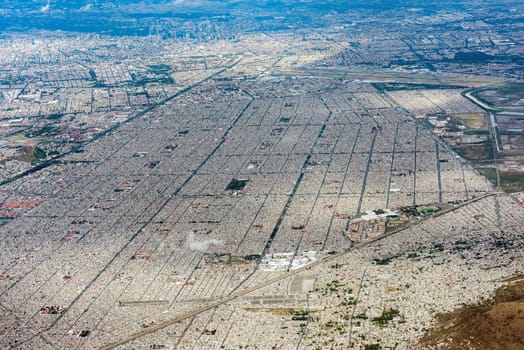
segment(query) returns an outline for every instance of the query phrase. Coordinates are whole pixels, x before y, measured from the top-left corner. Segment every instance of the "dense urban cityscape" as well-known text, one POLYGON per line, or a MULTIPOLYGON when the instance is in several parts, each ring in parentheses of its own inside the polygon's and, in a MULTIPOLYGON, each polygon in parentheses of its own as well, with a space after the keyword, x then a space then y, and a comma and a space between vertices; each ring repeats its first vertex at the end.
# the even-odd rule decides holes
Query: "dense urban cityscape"
POLYGON ((0 347, 10 349, 515 349, 524 346, 523 294, 524 290, 524 1, 399 1, 307 2, 286 0, 273 2, 219 1, 8 1, 0 10, 0 305, 0 347), (485 311, 486 324, 459 323, 462 308, 485 311))

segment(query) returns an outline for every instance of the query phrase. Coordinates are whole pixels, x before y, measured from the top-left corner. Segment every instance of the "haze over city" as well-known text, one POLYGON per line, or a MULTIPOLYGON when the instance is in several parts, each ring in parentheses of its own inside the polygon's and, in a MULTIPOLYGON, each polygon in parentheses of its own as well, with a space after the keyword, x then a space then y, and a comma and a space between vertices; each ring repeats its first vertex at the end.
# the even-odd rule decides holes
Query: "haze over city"
POLYGON ((524 348, 523 296, 524 292, 524 1, 372 1, 116 0, 5 0, 0 7, 0 336, 0 349, 23 349, 519 349, 524 348))

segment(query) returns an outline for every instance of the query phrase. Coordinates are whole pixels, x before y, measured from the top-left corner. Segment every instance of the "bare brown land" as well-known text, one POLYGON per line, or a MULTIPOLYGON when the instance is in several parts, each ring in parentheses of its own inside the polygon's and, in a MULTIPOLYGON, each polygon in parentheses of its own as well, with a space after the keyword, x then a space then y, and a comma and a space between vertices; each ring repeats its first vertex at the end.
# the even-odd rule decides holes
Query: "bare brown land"
POLYGON ((493 298, 478 305, 469 305, 447 314, 439 315, 439 326, 430 334, 423 338, 420 344, 423 348, 430 348, 438 346, 439 349, 456 350, 470 349, 483 350, 516 350, 524 348, 524 279, 522 275, 511 283, 498 289, 493 298))

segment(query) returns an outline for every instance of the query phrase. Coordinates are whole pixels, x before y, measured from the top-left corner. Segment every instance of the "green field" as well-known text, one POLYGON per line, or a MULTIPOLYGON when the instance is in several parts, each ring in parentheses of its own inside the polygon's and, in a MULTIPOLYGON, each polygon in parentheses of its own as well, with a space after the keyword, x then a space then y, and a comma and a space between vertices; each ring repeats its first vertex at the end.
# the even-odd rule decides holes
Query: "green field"
MULTIPOLYGON (((524 172, 518 171, 499 171, 500 181, 500 186, 503 191, 510 193, 515 192, 519 192, 524 191, 524 172)), ((496 184, 497 180, 496 170, 493 168, 486 168, 482 169, 478 169, 480 173, 493 183, 496 184)))

